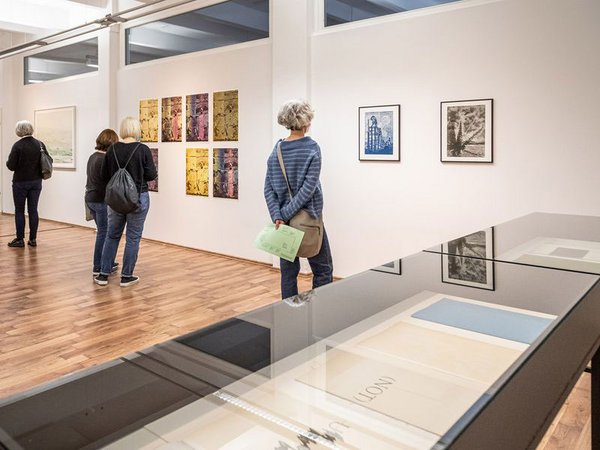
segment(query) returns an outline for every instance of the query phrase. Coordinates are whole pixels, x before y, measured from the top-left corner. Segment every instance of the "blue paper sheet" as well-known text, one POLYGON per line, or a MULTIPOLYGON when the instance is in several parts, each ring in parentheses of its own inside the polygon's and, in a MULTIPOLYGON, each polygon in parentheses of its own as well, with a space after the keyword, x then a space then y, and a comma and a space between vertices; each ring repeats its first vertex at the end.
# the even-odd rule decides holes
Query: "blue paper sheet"
POLYGON ((449 326, 528 344, 534 341, 552 321, 551 319, 469 303, 444 298, 433 304, 413 314, 412 317, 449 326))

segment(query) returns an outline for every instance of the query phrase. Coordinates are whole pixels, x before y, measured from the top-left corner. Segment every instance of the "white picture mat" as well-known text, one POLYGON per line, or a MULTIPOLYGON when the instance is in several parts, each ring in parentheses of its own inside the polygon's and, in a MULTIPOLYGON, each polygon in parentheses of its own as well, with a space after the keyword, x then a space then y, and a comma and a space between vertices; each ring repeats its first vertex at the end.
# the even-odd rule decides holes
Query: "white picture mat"
POLYGON ((462 101, 450 102, 442 102, 441 107, 441 145, 442 151, 441 156, 441 160, 445 162, 492 162, 493 116, 493 110, 492 106, 493 102, 490 98, 485 100, 462 101), (478 106, 481 105, 485 106, 485 152, 484 157, 453 157, 447 155, 447 134, 448 112, 448 107, 459 106, 478 106))
POLYGON ((359 107, 359 160, 379 160, 384 161, 388 160, 395 161, 399 161, 400 143, 400 105, 391 105, 387 106, 359 107), (390 110, 393 114, 393 134, 393 153, 390 155, 374 155, 365 153, 365 144, 366 123, 365 114, 375 112, 385 112, 390 110))
POLYGON ((562 268, 570 270, 582 270, 586 271, 590 270, 600 274, 600 242, 547 237, 537 237, 506 252, 498 257, 497 260, 502 260, 526 263, 533 263, 537 261, 538 263, 549 267, 562 268), (564 249, 582 250, 587 252, 584 256, 580 257, 557 256, 552 254, 558 249, 564 249))
POLYGON ((48 151, 54 160, 53 165, 54 168, 76 168, 75 126, 75 115, 76 109, 74 105, 69 107, 65 107, 41 110, 34 111, 34 136, 45 144, 48 151), (58 155, 55 149, 59 147, 67 148, 68 155, 58 155))

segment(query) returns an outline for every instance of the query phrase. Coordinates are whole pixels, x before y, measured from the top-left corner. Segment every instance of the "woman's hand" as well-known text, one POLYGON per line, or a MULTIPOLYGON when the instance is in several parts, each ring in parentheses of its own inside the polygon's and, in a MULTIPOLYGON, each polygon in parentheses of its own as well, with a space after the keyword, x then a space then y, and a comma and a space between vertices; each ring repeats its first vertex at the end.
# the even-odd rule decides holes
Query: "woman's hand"
POLYGON ((276 230, 280 227, 279 226, 284 224, 286 223, 282 220, 276 220, 275 223, 275 228, 276 230))

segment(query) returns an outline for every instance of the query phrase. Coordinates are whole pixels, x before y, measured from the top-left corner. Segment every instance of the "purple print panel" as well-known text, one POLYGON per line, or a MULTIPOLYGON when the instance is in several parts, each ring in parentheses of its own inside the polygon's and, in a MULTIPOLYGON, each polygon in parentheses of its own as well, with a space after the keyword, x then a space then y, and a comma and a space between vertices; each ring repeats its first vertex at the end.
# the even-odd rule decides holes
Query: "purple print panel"
POLYGON ((213 197, 238 199, 238 149, 232 148, 215 148, 213 156, 213 197))
MULTIPOLYGON (((150 149, 155 166, 158 172, 159 167, 158 160, 158 149, 156 148, 152 148, 150 149)), ((148 182, 148 189, 149 191, 158 192, 158 176, 156 179, 148 182)))
POLYGON ((186 138, 187 142, 204 141, 208 141, 208 128, 209 124, 208 105, 208 93, 200 94, 186 96, 186 138))

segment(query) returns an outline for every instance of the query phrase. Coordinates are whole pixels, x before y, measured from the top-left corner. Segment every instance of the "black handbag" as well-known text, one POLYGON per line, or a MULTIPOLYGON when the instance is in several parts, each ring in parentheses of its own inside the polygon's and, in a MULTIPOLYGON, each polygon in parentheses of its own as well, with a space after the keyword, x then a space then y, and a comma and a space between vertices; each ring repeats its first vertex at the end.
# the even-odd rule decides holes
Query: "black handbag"
POLYGON ((42 177, 43 180, 49 179, 52 175, 53 169, 53 158, 49 154, 45 148, 45 145, 40 141, 38 141, 40 145, 40 161, 42 177))

